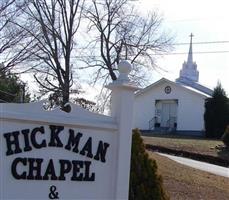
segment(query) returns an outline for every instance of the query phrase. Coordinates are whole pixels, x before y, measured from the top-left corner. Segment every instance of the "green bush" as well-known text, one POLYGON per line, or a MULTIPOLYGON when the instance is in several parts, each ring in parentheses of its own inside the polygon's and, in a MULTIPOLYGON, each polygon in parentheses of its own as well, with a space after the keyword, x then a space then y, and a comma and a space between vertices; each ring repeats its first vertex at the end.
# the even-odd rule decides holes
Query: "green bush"
POLYGON ((157 165, 155 160, 149 159, 148 155, 145 151, 145 147, 142 138, 141 139, 139 130, 135 129, 133 132, 132 143, 131 167, 130 176, 129 199, 130 200, 167 200, 169 199, 164 190, 162 182, 162 177, 157 174, 157 165))
POLYGON ((206 99, 205 106, 205 110, 204 117, 205 123, 206 137, 211 138, 221 138, 226 127, 229 122, 229 99, 228 99, 225 91, 222 87, 220 83, 218 83, 213 92, 212 98, 210 98, 206 99))
POLYGON ((229 125, 227 125, 227 127, 222 137, 222 140, 227 147, 229 147, 229 125))

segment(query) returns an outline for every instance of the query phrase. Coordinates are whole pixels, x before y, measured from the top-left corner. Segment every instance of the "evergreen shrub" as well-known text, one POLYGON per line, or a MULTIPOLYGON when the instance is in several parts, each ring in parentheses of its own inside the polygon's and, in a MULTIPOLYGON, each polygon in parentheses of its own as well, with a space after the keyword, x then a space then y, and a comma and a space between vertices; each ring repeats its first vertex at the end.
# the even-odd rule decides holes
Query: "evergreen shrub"
POLYGON ((150 159, 147 153, 146 153, 144 144, 142 138, 141 138, 139 130, 135 129, 136 130, 133 130, 132 142, 131 163, 130 179, 129 194, 129 200, 167 200, 170 198, 166 195, 162 182, 162 178, 161 176, 157 174, 157 165, 155 160, 150 159))
POLYGON ((220 83, 218 83, 213 92, 212 98, 208 98, 205 103, 205 110, 204 117, 205 123, 206 137, 211 138, 221 138, 227 125, 228 123, 229 125, 229 99, 228 99, 225 91, 222 87, 220 83))
POLYGON ((229 147, 229 125, 227 125, 226 129, 222 137, 222 140, 224 144, 228 147, 229 147))

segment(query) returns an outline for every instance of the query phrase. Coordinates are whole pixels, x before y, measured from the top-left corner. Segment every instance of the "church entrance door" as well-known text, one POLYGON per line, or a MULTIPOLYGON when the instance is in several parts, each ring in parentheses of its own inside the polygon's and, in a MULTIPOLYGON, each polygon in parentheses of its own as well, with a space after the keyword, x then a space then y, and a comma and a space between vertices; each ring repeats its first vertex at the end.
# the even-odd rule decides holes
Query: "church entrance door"
POLYGON ((163 102, 162 105, 161 122, 161 127, 169 127, 174 128, 174 124, 176 123, 177 110, 177 106, 176 102, 170 101, 172 102, 163 102))

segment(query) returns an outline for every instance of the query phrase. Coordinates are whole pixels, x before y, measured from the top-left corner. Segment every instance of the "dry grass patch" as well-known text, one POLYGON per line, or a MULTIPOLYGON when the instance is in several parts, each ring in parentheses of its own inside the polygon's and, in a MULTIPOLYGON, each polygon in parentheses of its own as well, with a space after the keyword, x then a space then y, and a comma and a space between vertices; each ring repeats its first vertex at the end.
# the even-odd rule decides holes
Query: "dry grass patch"
POLYGON ((152 152, 148 151, 150 158, 155 159, 158 165, 158 172, 162 175, 164 183, 165 188, 167 192, 170 196, 172 200, 194 200, 198 199, 205 200, 229 200, 229 179, 202 171, 186 166, 180 164, 176 162, 152 152))
POLYGON ((161 136, 151 137, 143 136, 144 143, 147 144, 155 145, 164 147, 177 150, 182 150, 191 152, 205 155, 209 155, 223 158, 224 159, 229 160, 229 151, 227 150, 221 149, 216 147, 223 146, 223 142, 219 140, 211 140, 199 138, 191 138, 172 136, 161 136))

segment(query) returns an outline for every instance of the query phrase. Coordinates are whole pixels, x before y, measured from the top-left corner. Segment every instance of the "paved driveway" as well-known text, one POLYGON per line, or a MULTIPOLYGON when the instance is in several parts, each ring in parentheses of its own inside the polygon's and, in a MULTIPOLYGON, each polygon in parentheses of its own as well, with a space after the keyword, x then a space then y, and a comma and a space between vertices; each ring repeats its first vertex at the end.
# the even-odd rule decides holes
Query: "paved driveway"
POLYGON ((201 170, 212 173, 218 175, 223 176, 229 178, 229 168, 223 167, 220 166, 207 163, 193 160, 191 159, 175 156, 170 155, 166 154, 158 153, 159 155, 167 157, 170 159, 175 161, 181 164, 185 165, 201 170))

